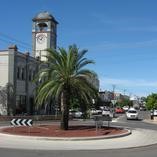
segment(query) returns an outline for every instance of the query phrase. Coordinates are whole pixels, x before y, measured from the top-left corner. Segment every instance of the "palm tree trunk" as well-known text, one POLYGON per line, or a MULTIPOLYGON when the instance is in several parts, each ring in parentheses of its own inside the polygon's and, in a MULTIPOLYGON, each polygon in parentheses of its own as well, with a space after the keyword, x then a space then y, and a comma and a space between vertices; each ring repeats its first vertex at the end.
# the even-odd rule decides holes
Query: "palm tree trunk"
POLYGON ((69 108, 68 99, 69 101, 68 97, 68 93, 64 90, 61 95, 61 121, 60 128, 63 130, 68 130, 69 115, 69 108))

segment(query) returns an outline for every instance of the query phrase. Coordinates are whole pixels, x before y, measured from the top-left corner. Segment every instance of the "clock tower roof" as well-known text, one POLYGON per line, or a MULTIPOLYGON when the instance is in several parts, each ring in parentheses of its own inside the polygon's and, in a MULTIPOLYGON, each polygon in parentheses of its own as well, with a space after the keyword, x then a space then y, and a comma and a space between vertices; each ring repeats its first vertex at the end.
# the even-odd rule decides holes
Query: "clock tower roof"
POLYGON ((36 15, 33 19, 33 21, 40 21, 47 20, 51 20, 57 24, 59 23, 56 21, 56 20, 49 12, 45 11, 43 12, 41 12, 36 15))

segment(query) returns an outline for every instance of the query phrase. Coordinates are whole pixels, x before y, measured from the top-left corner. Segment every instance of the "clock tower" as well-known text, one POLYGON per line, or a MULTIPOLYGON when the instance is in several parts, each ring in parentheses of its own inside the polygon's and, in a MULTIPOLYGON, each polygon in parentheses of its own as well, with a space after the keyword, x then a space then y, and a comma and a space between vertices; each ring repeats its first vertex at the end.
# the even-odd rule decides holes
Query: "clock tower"
POLYGON ((47 59, 43 56, 47 55, 47 51, 46 53, 45 49, 50 48, 56 48, 57 29, 57 25, 58 23, 52 15, 45 11, 38 14, 34 17, 32 21, 33 21, 32 32, 32 53, 35 58, 39 57, 41 61, 45 61, 47 59))

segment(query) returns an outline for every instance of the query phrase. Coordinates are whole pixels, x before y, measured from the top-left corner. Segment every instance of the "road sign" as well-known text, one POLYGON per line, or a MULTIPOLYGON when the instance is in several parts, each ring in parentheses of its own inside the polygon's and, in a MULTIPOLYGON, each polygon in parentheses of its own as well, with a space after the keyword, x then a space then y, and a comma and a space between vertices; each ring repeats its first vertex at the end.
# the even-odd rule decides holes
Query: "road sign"
POLYGON ((33 120, 31 119, 15 119, 15 118, 11 120, 11 125, 16 126, 32 126, 33 124, 33 120))
POLYGON ((117 102, 117 100, 111 100, 111 101, 114 106, 117 102))

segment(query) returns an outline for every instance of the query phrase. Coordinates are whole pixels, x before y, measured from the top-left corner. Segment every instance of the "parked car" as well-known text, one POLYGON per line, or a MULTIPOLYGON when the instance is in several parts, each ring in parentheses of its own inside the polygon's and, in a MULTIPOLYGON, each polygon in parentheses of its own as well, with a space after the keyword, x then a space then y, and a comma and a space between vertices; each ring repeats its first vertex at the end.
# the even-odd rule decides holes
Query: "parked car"
POLYGON ((116 108, 115 109, 115 113, 124 113, 125 112, 122 108, 118 107, 116 108))
POLYGON ((130 106, 124 106, 123 109, 124 111, 128 111, 129 107, 130 106))
POLYGON ((151 110, 151 115, 156 116, 157 116, 157 110, 155 109, 153 110, 151 110))
POLYGON ((136 110, 133 108, 130 109, 126 112, 126 116, 128 120, 131 119, 136 119, 137 120, 139 115, 137 111, 138 110, 136 110))
POLYGON ((102 110, 91 109, 90 112, 91 116, 92 115, 102 114, 102 110))
POLYGON ((145 106, 141 106, 140 109, 140 111, 146 111, 146 107, 145 106))
POLYGON ((82 118, 83 114, 82 112, 73 110, 70 110, 69 113, 69 117, 72 118, 82 118))
POLYGON ((102 112, 102 116, 107 116, 112 117, 113 116, 110 110, 108 109, 104 109, 102 112))

